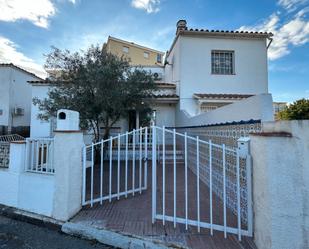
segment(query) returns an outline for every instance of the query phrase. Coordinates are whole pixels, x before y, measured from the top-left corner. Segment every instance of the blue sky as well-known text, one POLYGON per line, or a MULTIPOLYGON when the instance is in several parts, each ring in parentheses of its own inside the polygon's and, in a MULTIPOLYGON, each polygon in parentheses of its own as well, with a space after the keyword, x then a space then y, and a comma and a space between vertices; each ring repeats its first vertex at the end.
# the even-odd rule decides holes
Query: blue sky
POLYGON ((188 27, 227 30, 259 30, 273 32, 275 36, 269 52, 269 89, 275 101, 286 101, 291 102, 302 97, 309 98, 309 0, 261 0, 255 1, 241 0, 227 1, 219 0, 194 0, 190 1, 180 0, 51 0, 0 0, 0 62, 12 62, 36 73, 42 75, 42 66, 45 60, 44 54, 48 53, 52 45, 63 49, 76 50, 85 48, 92 44, 103 44, 109 35, 128 40, 160 50, 164 51, 168 50, 175 35, 175 26, 178 19, 187 19, 188 27))

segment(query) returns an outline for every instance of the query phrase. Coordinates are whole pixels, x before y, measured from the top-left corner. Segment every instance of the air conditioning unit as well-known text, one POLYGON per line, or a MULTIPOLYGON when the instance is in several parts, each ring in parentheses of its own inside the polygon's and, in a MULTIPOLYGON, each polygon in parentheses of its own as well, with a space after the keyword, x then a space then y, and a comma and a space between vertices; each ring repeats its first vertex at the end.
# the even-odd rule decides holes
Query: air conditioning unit
POLYGON ((24 114, 24 109, 19 107, 15 107, 14 110, 14 115, 17 116, 23 116, 24 114))
POLYGON ((153 74, 154 80, 162 80, 163 74, 161 73, 157 73, 157 72, 153 74))

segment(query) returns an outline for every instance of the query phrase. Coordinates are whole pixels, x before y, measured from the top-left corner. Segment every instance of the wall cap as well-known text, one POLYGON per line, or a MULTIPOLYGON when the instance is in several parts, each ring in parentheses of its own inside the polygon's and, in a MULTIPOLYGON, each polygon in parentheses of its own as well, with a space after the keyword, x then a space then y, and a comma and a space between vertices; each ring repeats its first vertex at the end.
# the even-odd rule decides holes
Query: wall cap
POLYGON ((9 143, 16 144, 24 144, 27 142, 24 140, 18 140, 16 141, 12 141, 9 143))
POLYGON ((258 133, 249 133, 249 135, 256 136, 271 137, 292 137, 292 134, 288 132, 262 132, 258 133))
POLYGON ((55 133, 84 133, 80 130, 54 130, 55 133))

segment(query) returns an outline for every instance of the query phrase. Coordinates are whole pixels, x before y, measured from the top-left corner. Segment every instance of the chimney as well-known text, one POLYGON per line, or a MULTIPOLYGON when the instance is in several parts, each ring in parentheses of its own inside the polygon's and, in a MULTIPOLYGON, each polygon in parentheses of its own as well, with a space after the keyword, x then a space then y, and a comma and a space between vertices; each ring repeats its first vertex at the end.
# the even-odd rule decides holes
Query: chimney
POLYGON ((176 35, 180 34, 178 33, 182 31, 183 31, 187 28, 186 25, 187 24, 186 20, 179 20, 176 25, 177 29, 176 31, 176 35))

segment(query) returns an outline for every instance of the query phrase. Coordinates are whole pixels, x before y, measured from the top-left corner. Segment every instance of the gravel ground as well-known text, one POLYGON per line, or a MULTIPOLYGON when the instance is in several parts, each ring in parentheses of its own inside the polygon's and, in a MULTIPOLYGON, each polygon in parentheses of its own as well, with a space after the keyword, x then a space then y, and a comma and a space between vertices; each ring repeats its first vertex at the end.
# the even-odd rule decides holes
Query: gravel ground
POLYGON ((57 231, 23 222, 0 216, 0 249, 67 249, 111 249, 114 247, 107 246, 93 241, 89 241, 66 235, 57 231))

